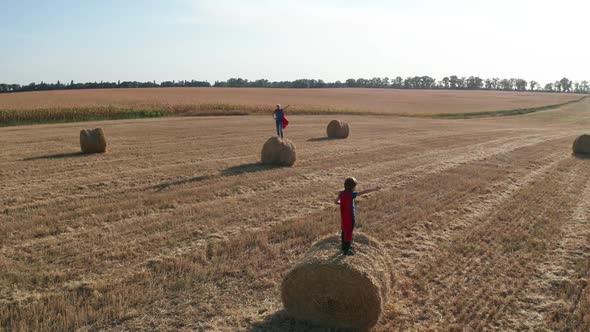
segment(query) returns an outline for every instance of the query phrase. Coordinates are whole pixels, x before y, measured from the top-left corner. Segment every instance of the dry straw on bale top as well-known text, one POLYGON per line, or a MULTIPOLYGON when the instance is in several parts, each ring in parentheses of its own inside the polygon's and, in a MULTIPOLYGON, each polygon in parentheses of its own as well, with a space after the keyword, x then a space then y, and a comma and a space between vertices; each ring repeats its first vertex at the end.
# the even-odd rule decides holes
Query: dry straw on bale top
POLYGON ((313 322, 331 327, 367 330, 374 326, 378 321, 384 306, 392 278, 391 264, 381 244, 377 241, 363 234, 356 234, 353 243, 354 256, 343 256, 340 250, 341 240, 337 235, 325 238, 315 243, 302 261, 291 270, 284 279, 281 288, 282 301, 289 315, 299 319, 313 322))
POLYGON ((350 129, 348 123, 343 121, 337 120, 333 120, 328 124, 327 129, 327 136, 331 138, 347 138, 349 135, 350 129))
POLYGON ((107 145, 104 133, 100 127, 95 129, 81 130, 80 135, 80 144, 82 152, 87 154, 94 153, 102 153, 106 152, 107 145))
POLYGON ((271 164, 281 166, 291 166, 295 163, 296 159, 296 149, 294 144, 290 141, 286 139, 281 139, 277 137, 272 137, 267 140, 262 149, 261 156, 262 163, 267 164, 271 164))
POLYGON ((573 144, 573 152, 575 155, 579 155, 590 156, 590 135, 589 135, 584 134, 578 137, 577 137, 573 144))

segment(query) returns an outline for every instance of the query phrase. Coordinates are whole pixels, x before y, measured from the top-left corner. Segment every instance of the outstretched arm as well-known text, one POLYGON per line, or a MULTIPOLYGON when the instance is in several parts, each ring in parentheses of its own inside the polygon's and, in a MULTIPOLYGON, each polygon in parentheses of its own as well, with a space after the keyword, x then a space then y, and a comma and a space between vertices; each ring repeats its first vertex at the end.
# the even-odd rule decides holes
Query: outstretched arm
POLYGON ((288 105, 282 109, 286 109, 291 106, 289 105, 288 105))
POLYGON ((381 189, 380 187, 376 187, 376 188, 369 189, 358 192, 358 196, 360 196, 368 194, 372 192, 373 192, 377 191, 381 189))

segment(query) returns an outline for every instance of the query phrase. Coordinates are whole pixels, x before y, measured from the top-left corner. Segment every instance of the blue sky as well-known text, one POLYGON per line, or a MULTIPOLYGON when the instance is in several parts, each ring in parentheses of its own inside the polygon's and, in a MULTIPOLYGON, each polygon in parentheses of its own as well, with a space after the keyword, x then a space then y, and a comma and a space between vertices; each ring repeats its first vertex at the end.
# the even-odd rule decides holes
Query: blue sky
POLYGON ((583 0, 544 1, 522 0, 471 1, 465 0, 364 1, 328 0, 215 0, 192 1, 188 0, 70 1, 16 1, 0 0, 0 82, 27 84, 33 81, 105 81, 128 80, 151 81, 194 79, 213 81, 236 77, 252 79, 289 80, 300 78, 313 78, 331 81, 355 77, 429 75, 439 78, 451 74, 526 78, 546 82, 566 76, 576 80, 590 79, 588 24, 589 5, 583 0))

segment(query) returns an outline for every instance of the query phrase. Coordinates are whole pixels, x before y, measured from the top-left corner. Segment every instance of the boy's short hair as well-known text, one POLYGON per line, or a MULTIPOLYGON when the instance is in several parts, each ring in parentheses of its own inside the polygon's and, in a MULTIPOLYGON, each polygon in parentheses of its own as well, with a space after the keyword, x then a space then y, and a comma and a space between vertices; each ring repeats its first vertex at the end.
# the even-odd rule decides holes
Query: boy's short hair
POLYGON ((357 180, 353 177, 347 177, 344 182, 344 186, 345 190, 350 191, 354 190, 357 184, 357 180))

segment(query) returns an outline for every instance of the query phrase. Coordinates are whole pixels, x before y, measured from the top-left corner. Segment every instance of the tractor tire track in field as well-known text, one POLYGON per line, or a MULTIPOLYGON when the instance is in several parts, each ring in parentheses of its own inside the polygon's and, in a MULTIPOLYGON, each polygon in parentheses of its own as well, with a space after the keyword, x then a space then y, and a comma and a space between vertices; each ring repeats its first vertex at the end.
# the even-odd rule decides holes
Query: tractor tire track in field
POLYGON ((442 211, 437 215, 437 219, 445 219, 444 228, 428 227, 428 234, 424 234, 424 226, 421 222, 411 228, 402 242, 387 242, 387 246, 397 253, 396 265, 409 269, 418 261, 432 258, 441 244, 449 242, 453 235, 473 225, 483 221, 500 206, 513 197, 517 190, 542 177, 546 176, 547 172, 567 156, 562 153, 553 153, 538 161, 539 167, 533 167, 527 168, 527 174, 509 175, 505 180, 492 184, 487 194, 482 195, 467 201, 460 206, 460 210, 442 211))
MULTIPOLYGON (((235 204, 237 200, 245 199, 266 192, 278 193, 288 188, 308 186, 329 176, 334 182, 328 185, 334 187, 334 192, 339 188, 335 185, 342 180, 333 174, 340 173, 340 177, 345 176, 349 168, 341 167, 330 171, 314 168, 300 175, 296 173, 278 182, 267 179, 273 176, 267 172, 256 173, 257 178, 263 175, 262 180, 255 181, 255 186, 242 186, 242 192, 224 193, 227 189, 222 186, 218 192, 210 182, 207 186, 213 192, 208 198, 199 200, 195 203, 189 201, 176 203, 176 208, 152 212, 148 215, 142 214, 128 218, 120 218, 116 209, 112 212, 119 220, 115 222, 105 222, 110 218, 108 213, 102 212, 103 218, 98 219, 97 231, 101 233, 105 232, 109 233, 116 229, 117 225, 126 225, 132 223, 140 223, 139 228, 164 215, 189 213, 196 210, 210 209, 213 207, 207 204, 211 200, 218 200, 212 204, 219 206, 226 204, 235 204)), ((37 236, 31 241, 20 241, 19 247, 23 248, 34 243, 53 242, 61 236, 69 237, 75 236, 79 233, 93 233, 89 222, 85 221, 84 228, 76 227, 72 219, 68 214, 77 215, 81 213, 92 214, 102 211, 109 206, 102 202, 87 201, 82 207, 88 211, 77 211, 67 206, 55 206, 56 217, 59 216, 60 221, 64 226, 57 233, 53 231, 42 237, 37 236), (60 208, 65 211, 60 215, 60 208)), ((392 161, 385 166, 393 168, 397 162, 404 167, 412 167, 414 162, 424 164, 458 152, 465 147, 455 147, 451 150, 446 149, 433 152, 421 152, 414 156, 409 154, 408 161, 396 159, 410 153, 407 151, 400 155, 394 155, 392 161)), ((354 165, 349 166, 359 170, 364 169, 367 176, 378 175, 373 173, 378 164, 364 164, 362 168, 354 165)), ((478 149, 484 149, 490 145, 500 145, 512 139, 502 139, 476 145, 478 149)), ((114 204, 119 207, 119 201, 116 196, 112 198, 114 204)), ((185 188, 189 197, 195 197, 190 192, 191 188, 185 188)), ((78 204, 76 200, 72 200, 72 205, 78 204)), ((138 204, 131 200, 130 205, 138 204)), ((280 220, 279 216, 273 219, 280 220)), ((54 222, 55 227, 60 225, 54 222)))
MULTIPOLYGON (((95 156, 83 157, 88 161, 81 163, 67 164, 59 168, 59 177, 64 177, 67 173, 67 182, 60 188, 55 188, 51 179, 47 179, 47 175, 36 179, 31 178, 27 183, 16 183, 11 187, 6 183, 2 183, 2 190, 6 193, 5 198, 26 194, 21 187, 26 186, 31 194, 27 195, 35 200, 17 204, 11 203, 8 211, 17 211, 21 209, 40 208, 48 205, 66 202, 72 199, 89 199, 109 195, 144 191, 152 187, 159 189, 168 189, 177 185, 198 182, 203 185, 209 185, 212 181, 220 179, 223 174, 215 171, 216 163, 222 161, 226 163, 232 160, 247 160, 258 153, 253 151, 248 154, 235 156, 240 150, 236 150, 234 154, 218 159, 207 159, 207 164, 197 167, 199 171, 195 173, 194 169, 195 158, 175 164, 166 163, 155 165, 119 165, 129 159, 107 157, 107 159, 95 156), (164 170, 168 173, 181 174, 186 173, 194 175, 188 178, 182 178, 164 183, 153 178, 149 174, 161 174, 164 170), (101 174, 93 174, 92 182, 88 182, 88 167, 98 168, 109 166, 108 172, 101 174), (72 187, 79 189, 77 193, 72 193, 72 187), (112 180, 113 174, 117 175, 118 180, 112 180), (169 167, 180 167, 176 170, 169 167), (127 180, 133 181, 130 186, 127 180)), ((363 156, 386 155, 388 160, 396 157, 391 151, 397 148, 415 146, 423 149, 440 140, 456 136, 456 134, 445 136, 434 136, 418 140, 411 143, 372 143, 368 147, 358 147, 348 148, 347 155, 355 155, 355 160, 363 160, 363 156)), ((305 159, 299 161, 297 167, 305 170, 310 167, 317 170, 321 170, 321 165, 331 160, 333 164, 343 151, 339 148, 331 149, 327 154, 325 150, 311 151, 305 154, 305 159)), ((475 138, 479 140, 488 138, 493 139, 492 133, 485 135, 481 133, 475 138)), ((459 135, 453 144, 457 144, 459 135)), ((499 139, 498 144, 502 143, 499 139)), ((162 158, 168 160, 171 158, 162 158)))
MULTIPOLYGON (((575 272, 579 279, 573 281, 575 286, 574 291, 572 295, 573 303, 572 315, 568 317, 566 328, 571 330, 580 329, 584 319, 586 327, 590 326, 590 313, 587 311, 590 305, 590 232, 588 229, 590 226, 590 180, 587 184, 579 203, 574 213, 574 217, 576 228, 584 225, 586 228, 577 230, 579 233, 573 234, 568 232, 566 236, 571 237, 572 241, 567 241, 568 245, 563 253, 568 255, 568 261, 571 265, 572 259, 576 264, 575 272), (586 262, 580 262, 582 254, 586 262), (580 233, 585 239, 578 238, 580 233), (586 293, 586 299, 583 298, 586 293), (583 251, 578 251, 583 248, 583 251)), ((577 231, 569 227, 568 231, 572 230, 577 231)))
MULTIPOLYGON (((504 154, 513 153, 518 149, 526 148, 548 142, 534 135, 526 140, 519 139, 510 144, 498 145, 497 141, 491 143, 481 144, 471 147, 459 154, 457 150, 452 153, 445 151, 427 155, 432 164, 424 164, 425 156, 418 156, 406 161, 406 171, 395 172, 377 179, 376 181, 392 186, 385 191, 390 191, 396 188, 401 188, 425 177, 434 175, 465 164, 504 154), (453 157, 446 160, 440 159, 442 155, 453 157), (411 168, 416 164, 423 165, 417 168, 411 168)), ((107 280, 112 283, 128 279, 134 274, 142 270, 144 266, 155 260, 170 259, 197 250, 203 250, 209 243, 217 241, 226 241, 236 235, 246 232, 258 232, 276 225, 280 220, 276 220, 264 224, 257 228, 248 230, 243 227, 225 227, 224 231, 208 234, 203 238, 197 240, 188 237, 188 243, 171 248, 161 247, 153 248, 160 254, 152 255, 146 259, 133 259, 135 267, 130 269, 128 265, 115 270, 109 269, 107 274, 79 276, 81 280, 72 280, 42 292, 37 292, 13 294, 10 298, 17 298, 21 301, 26 298, 44 296, 60 293, 61 288, 70 289, 74 288, 82 282, 84 284, 107 280), (122 274, 116 271, 128 269, 122 274)), ((306 214, 290 214, 281 220, 286 220, 300 217, 306 214)), ((12 248, 20 252, 31 245, 24 245, 20 248, 12 248)), ((316 213, 326 207, 324 206, 307 213, 316 213)), ((555 155, 543 156, 541 160, 550 159, 555 155)), ((69 244, 65 247, 79 246, 83 244, 69 244)), ((374 169, 368 168, 368 173, 374 173, 374 169)), ((548 141, 558 139, 558 137, 550 137, 548 141)), ((97 255, 96 251, 87 254, 97 255)), ((172 233, 169 237, 179 236, 172 233)), ((505 143, 513 140, 506 139, 505 143)), ((64 234, 68 236, 73 236, 69 233, 64 234)), ((83 255, 78 259, 84 259, 83 255)))
MULTIPOLYGON (((480 329, 484 327, 528 329, 523 316, 510 317, 518 312, 514 306, 527 296, 525 292, 530 279, 526 277, 538 264, 545 245, 549 246, 556 241, 555 228, 559 227, 556 218, 571 215, 571 197, 579 197, 585 183, 572 183, 569 172, 580 172, 570 158, 560 160, 525 180, 509 200, 503 200, 499 208, 470 228, 456 234, 451 242, 430 259, 422 260, 404 280, 397 292, 409 296, 403 297, 398 324, 405 329, 452 329, 461 328, 480 329), (423 309, 415 313, 416 303, 423 309), (534 180, 544 174, 543 181, 534 180), (537 212, 537 215, 529 216, 530 212, 537 212), (533 191, 537 196, 530 196, 533 191)), ((537 307, 529 312, 534 318, 534 313, 540 314, 537 307)))
MULTIPOLYGON (((394 160, 355 168, 355 173, 360 178, 371 177, 373 183, 392 188, 401 187, 421 177, 440 172, 467 163, 487 158, 539 143, 546 139, 550 140, 560 136, 552 136, 541 138, 536 135, 517 139, 512 138, 500 139, 465 147, 452 148, 447 150, 426 153, 400 160, 394 160), (400 167, 401 171, 390 171, 395 167, 400 167), (413 165, 422 165, 417 167, 413 165)), ((262 186, 262 190, 258 191, 254 188, 244 188, 242 193, 238 193, 215 199, 210 206, 209 201, 180 206, 173 210, 158 212, 146 217, 152 219, 157 219, 166 214, 182 214, 183 210, 192 209, 205 209, 216 210, 215 206, 221 206, 250 198, 265 192, 273 193, 286 190, 296 191, 298 187, 303 188, 319 180, 326 183, 338 183, 349 171, 349 167, 338 167, 327 172, 323 170, 305 174, 295 180, 289 178, 274 183, 270 186, 262 186)), ((286 206, 279 206, 279 210, 286 212, 276 216, 265 216, 274 222, 297 217, 302 215, 301 209, 288 210, 290 205, 305 206, 313 206, 302 214, 332 206, 331 200, 325 198, 325 191, 318 194, 301 195, 300 199, 295 198, 296 204, 291 203, 286 206)), ((17 245, 14 249, 20 251, 37 243, 42 243, 47 240, 52 242, 61 237, 75 237, 77 232, 66 232, 46 238, 40 238, 17 245)), ((141 216, 133 219, 146 223, 145 216, 141 216)), ((86 228, 78 232, 94 233, 92 229, 86 228)), ((127 224, 133 220, 125 219, 120 221, 121 224, 127 224)), ((97 225, 97 232, 104 228, 104 225, 97 225)), ((109 228, 115 227, 111 223, 109 228)))
MULTIPOLYGON (((569 179, 570 183, 578 182, 583 179, 586 185, 579 197, 571 218, 564 220, 561 229, 559 242, 546 256, 546 261, 539 265, 531 279, 530 286, 527 290, 528 295, 518 302, 519 310, 514 312, 515 320, 523 322, 527 329, 536 330, 543 329, 549 321, 554 329, 563 330, 571 329, 571 320, 584 289, 586 281, 584 279, 588 273, 590 258, 590 180, 587 173, 583 174, 572 172, 569 179)), ((585 168, 590 164, 586 162, 585 168)))
MULTIPOLYGON (((30 178, 28 183, 14 183, 11 188, 10 182, 13 178, 7 178, 1 185, 6 197, 11 197, 18 193, 22 196, 23 185, 31 192, 39 194, 45 192, 55 195, 56 188, 52 188, 53 183, 47 178, 47 174, 55 173, 59 177, 64 177, 67 173, 67 182, 61 189, 61 195, 51 200, 40 201, 36 198, 34 202, 18 205, 10 204, 12 211, 16 208, 33 208, 68 200, 72 198, 71 188, 79 186, 92 188, 92 192, 88 194, 74 194, 74 198, 83 199, 95 197, 110 193, 127 193, 132 189, 141 191, 155 185, 154 180, 144 175, 156 174, 165 169, 170 173, 170 166, 184 167, 188 169, 174 170, 173 174, 193 173, 194 177, 211 178, 218 177, 218 173, 212 173, 214 167, 220 162, 228 162, 232 160, 248 160, 259 151, 251 151, 247 154, 235 155, 241 151, 232 146, 232 150, 226 153, 225 157, 219 158, 219 153, 212 158, 205 159, 198 151, 189 150, 191 155, 196 156, 188 160, 180 161, 170 164, 174 160, 166 156, 152 155, 150 160, 163 159, 165 163, 158 163, 157 165, 141 164, 121 165, 129 161, 133 161, 137 158, 110 156, 83 156, 84 162, 60 162, 59 158, 47 161, 42 165, 58 163, 54 172, 51 168, 43 167, 44 173, 37 178, 30 178), (103 168, 109 166, 109 173, 99 174, 93 174, 92 181, 89 186, 88 177, 88 167, 97 168, 103 168), (116 173, 120 183, 125 184, 124 180, 133 179, 132 187, 117 188, 117 182, 112 181, 112 173, 116 173), (111 184, 106 186, 92 186, 92 183, 106 183, 111 184), (195 163, 200 171, 196 175, 194 171, 195 163), (205 165, 200 165, 199 161, 207 160, 205 165)), ((372 142, 368 146, 348 148, 347 154, 356 154, 360 160, 364 155, 383 154, 387 155, 388 151, 404 144, 388 142, 384 140, 378 143, 372 142)), ((318 164, 322 165, 326 160, 331 160, 342 153, 342 148, 338 147, 329 151, 320 150, 316 152, 311 151, 306 154, 306 160, 313 160, 310 166, 319 169, 318 164)), ((430 138, 422 138, 411 145, 418 146, 422 144, 426 146, 430 145, 430 140, 442 140, 445 136, 433 136, 430 138)), ((298 167, 305 166, 306 162, 303 160, 298 162, 298 167)), ((165 151, 169 155, 174 155, 178 152, 165 151)), ((180 183, 188 178, 181 178, 176 182, 180 183)), ((481 139, 487 137, 481 134, 476 138, 481 139)), ((7 164, 7 168, 11 165, 7 164)))
MULTIPOLYGON (((500 149, 507 149, 509 143, 532 138, 539 138, 538 134, 517 138, 511 137, 491 140, 486 142, 474 144, 470 146, 461 146, 432 151, 420 151, 415 156, 411 154, 412 145, 400 154, 394 155, 379 163, 358 163, 345 166, 337 167, 326 170, 321 167, 316 167, 304 170, 303 174, 295 173, 289 169, 284 171, 291 173, 277 181, 275 173, 257 172, 257 181, 248 185, 239 185, 240 191, 235 192, 235 186, 228 192, 228 187, 223 187, 216 191, 215 182, 210 181, 198 185, 203 189, 208 188, 209 195, 205 198, 199 197, 196 204, 193 198, 185 203, 177 202, 178 207, 173 211, 166 211, 158 213, 177 213, 184 209, 199 209, 208 208, 210 202, 217 205, 223 205, 267 192, 276 192, 308 186, 318 181, 329 183, 334 189, 334 193, 338 190, 341 179, 345 177, 352 167, 359 178, 366 177, 371 178, 380 176, 374 172, 379 169, 392 177, 390 167, 413 168, 416 164, 423 165, 413 171, 418 175, 422 169, 428 170, 432 163, 446 162, 444 158, 451 156, 460 158, 467 157, 471 154, 491 148, 500 149)), ((127 194, 126 189, 108 193, 110 196, 120 194, 127 194)), ((95 195, 83 198, 87 199, 96 197, 100 198, 107 193, 100 192, 95 195)), ((222 177, 217 178, 213 175, 209 175, 205 178, 214 178, 219 182, 223 181, 222 177)), ((194 188, 187 188, 183 190, 189 194, 192 190, 194 196, 194 188)), ((454 159, 447 167, 452 166, 453 161, 458 163, 459 159, 454 159)), ((92 206, 98 205, 90 201, 87 205, 92 206)), ((384 177, 378 178, 374 182, 382 181, 384 177)), ((120 222, 128 222, 131 220, 120 220, 120 222)), ((281 168, 274 170, 282 172, 281 168)), ((66 207, 66 214, 70 210, 66 207)), ((396 175, 405 175, 403 172, 396 175)), ((61 219, 68 220, 65 216, 61 219)), ((436 169, 436 165, 431 168, 436 169)), ((151 217, 156 217, 157 213, 151 217)), ((42 237, 37 240, 42 241, 42 237)))
MULTIPOLYGON (((523 174, 514 174, 512 175, 517 176, 521 175, 524 176, 528 170, 534 169, 535 171, 533 172, 537 173, 536 169, 539 167, 542 169, 537 172, 540 174, 544 173, 545 168, 544 163, 545 159, 542 157, 537 160, 539 161, 532 164, 533 165, 526 166, 526 168, 525 169, 517 168, 517 170, 522 171, 524 171, 523 174)), ((552 154, 554 155, 549 155, 547 161, 551 160, 557 156, 559 155, 555 154, 552 154)), ((541 149, 537 150, 537 155, 540 156, 539 152, 547 148, 542 146, 541 145, 541 149)), ((533 160, 535 160, 533 155, 528 155, 526 156, 526 160, 532 160, 529 158, 533 157, 532 161, 533 160)), ((224 328, 230 328, 227 326, 234 326, 232 325, 225 325, 228 323, 223 324, 218 322, 221 326, 225 326, 224 328)), ((274 304, 273 307, 275 308, 281 305, 276 303, 276 299, 274 304)), ((212 325, 205 325, 208 326, 217 326, 216 323, 212 323, 212 325)), ((496 183, 491 187, 495 187, 498 183, 496 183)), ((245 292, 248 290, 244 289, 242 290, 245 292)), ((372 233, 378 232, 377 233, 380 231, 374 231, 372 233)), ((516 167, 521 166, 519 165, 515 165, 516 167)), ((276 266, 277 270, 280 267, 276 266)), ((388 193, 384 193, 382 194, 386 194, 390 195, 388 193)), ((430 178, 435 177, 437 176, 431 176, 432 177, 430 178)), ((244 319, 244 317, 241 318, 244 319)), ((379 196, 374 196, 377 197, 379 196)), ((464 205, 463 203, 462 206, 464 205)), ((169 258, 172 259, 174 258, 169 258)), ((419 261, 421 260, 416 260, 419 261)))

